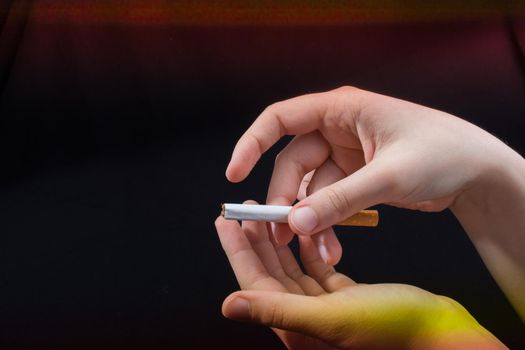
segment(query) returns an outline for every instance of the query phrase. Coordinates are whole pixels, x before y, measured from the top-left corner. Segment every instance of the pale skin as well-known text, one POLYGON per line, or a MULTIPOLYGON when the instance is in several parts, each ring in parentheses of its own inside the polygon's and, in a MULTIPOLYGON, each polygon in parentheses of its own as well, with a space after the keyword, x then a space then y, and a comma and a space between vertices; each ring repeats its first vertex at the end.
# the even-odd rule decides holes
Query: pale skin
POLYGON ((223 315, 232 319, 257 323, 271 327, 288 349, 359 349, 363 348, 460 349, 472 348, 481 349, 505 349, 504 345, 485 329, 458 303, 447 297, 435 295, 413 286, 401 284, 358 284, 323 261, 310 237, 300 236, 301 258, 307 274, 302 271, 288 245, 277 245, 272 241, 264 223, 244 221, 241 226, 235 221, 228 221, 219 216, 215 223, 220 240, 242 290, 229 296, 223 303, 223 315))
MULTIPOLYGON (((525 208, 525 162, 523 158, 495 137, 466 121, 442 112, 404 101, 350 87, 345 87, 328 92, 307 95, 276 103, 267 108, 238 141, 226 173, 228 180, 235 182, 242 181, 250 172, 260 156, 284 135, 296 135, 277 157, 266 203, 291 205, 298 199, 289 217, 289 225, 273 225, 271 241, 276 250, 284 249, 295 233, 301 238, 301 245, 308 244, 302 262, 316 258, 326 266, 335 265, 341 256, 342 250, 331 226, 362 209, 381 203, 422 211, 439 211, 450 208, 462 225, 490 271, 521 317, 525 319, 525 249, 525 224, 522 219, 525 208)), ((303 309, 312 311, 300 327, 290 328, 338 346, 346 345, 332 342, 312 331, 320 323, 315 311, 316 300, 335 300, 339 311, 348 303, 348 313, 333 312, 343 318, 350 317, 349 325, 358 324, 352 297, 362 288, 369 288, 361 308, 384 303, 385 315, 377 310, 378 319, 368 319, 367 332, 382 331, 390 307, 398 306, 412 316, 413 307, 430 312, 428 298, 443 298, 410 286, 394 285, 348 285, 335 289, 325 289, 322 282, 317 285, 323 287, 323 296, 303 299, 295 304, 291 300, 278 317, 291 325, 303 309)), ((259 289, 241 281, 235 266, 232 262, 243 291, 225 300, 223 312, 228 316, 234 316, 229 308, 237 298, 248 301, 250 312, 257 309, 255 305, 283 300, 298 291, 264 286, 265 292, 247 291, 259 289)), ((462 332, 471 324, 475 332, 464 338, 490 346, 502 346, 487 331, 481 332, 484 338, 475 339, 479 324, 460 321, 462 332)), ((335 320, 335 327, 326 332, 339 339, 355 339, 356 330, 335 320)), ((411 344, 411 335, 400 331, 396 336, 401 348, 411 344)), ((238 229, 218 220, 218 231, 238 229)), ((445 311, 453 319, 462 319, 461 312, 445 311)), ((446 327, 436 321, 439 334, 447 334, 446 327)), ((254 314, 252 321, 272 325, 254 314)), ((403 328, 409 328, 419 322, 406 322, 403 328)), ((439 307, 434 311, 437 316, 443 310, 439 307)), ((315 272, 307 271, 315 281, 315 272)), ((451 329, 449 335, 460 334, 451 329)), ((423 333, 434 334, 428 328, 423 333)), ((419 342, 421 338, 414 336, 414 341, 419 342)), ((224 239, 222 243, 228 253, 224 239)))

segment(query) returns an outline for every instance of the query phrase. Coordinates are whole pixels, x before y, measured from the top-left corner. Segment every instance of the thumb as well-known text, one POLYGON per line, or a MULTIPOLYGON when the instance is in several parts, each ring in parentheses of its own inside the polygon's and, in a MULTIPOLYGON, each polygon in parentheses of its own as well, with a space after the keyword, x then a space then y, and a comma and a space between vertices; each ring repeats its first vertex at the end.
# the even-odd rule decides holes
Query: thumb
POLYGON ((297 332, 320 338, 326 338, 327 334, 323 334, 323 329, 327 329, 331 323, 328 318, 327 309, 327 303, 322 301, 317 297, 300 295, 280 292, 258 291, 240 291, 232 294, 225 299, 222 308, 223 315, 228 318, 240 321, 251 322, 275 328, 297 332))
POLYGON ((323 188, 307 197, 295 205, 289 215, 289 224, 293 231, 300 234, 310 235, 321 231, 342 221, 355 214, 360 210, 382 202, 388 202, 393 196, 397 187, 396 182, 397 176, 393 167, 379 162, 371 162, 354 173, 341 180, 323 188))

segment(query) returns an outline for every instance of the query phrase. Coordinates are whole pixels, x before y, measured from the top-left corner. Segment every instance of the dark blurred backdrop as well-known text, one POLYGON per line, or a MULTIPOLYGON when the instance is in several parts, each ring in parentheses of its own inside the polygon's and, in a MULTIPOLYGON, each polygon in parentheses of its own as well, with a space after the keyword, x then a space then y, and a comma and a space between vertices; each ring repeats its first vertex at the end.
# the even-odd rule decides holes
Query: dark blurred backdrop
MULTIPOLYGON (((447 111, 480 125, 524 154, 525 102, 525 18, 518 2, 446 2, 440 6, 408 1, 363 2, 227 1, 220 5, 211 1, 2 1, 0 7, 0 324, 0 343, 3 347, 104 348, 282 348, 270 330, 228 321, 219 314, 223 298, 238 287, 212 227, 221 202, 252 198, 263 202, 275 155, 282 142, 265 155, 247 182, 229 185, 223 174, 236 139, 267 104, 293 96, 352 85, 447 111)), ((381 206, 381 221, 378 229, 344 228, 338 231, 345 251, 338 269, 361 283, 394 282, 407 283, 457 299, 487 328, 511 347, 525 346, 525 328, 487 271, 466 235, 451 213, 426 214, 381 206)))

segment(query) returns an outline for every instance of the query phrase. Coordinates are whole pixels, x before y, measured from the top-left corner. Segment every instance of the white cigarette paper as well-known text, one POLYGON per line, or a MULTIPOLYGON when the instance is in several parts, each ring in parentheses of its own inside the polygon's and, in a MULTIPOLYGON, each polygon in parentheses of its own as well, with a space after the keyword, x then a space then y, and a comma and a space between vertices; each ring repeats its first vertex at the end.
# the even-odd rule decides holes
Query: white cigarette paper
POLYGON ((264 221, 268 222, 287 223, 288 221, 288 215, 292 208, 291 206, 265 205, 239 204, 226 203, 223 204, 222 213, 225 219, 232 220, 264 221))
MULTIPOLYGON (((221 214, 225 219, 232 220, 263 221, 267 222, 288 223, 288 216, 292 208, 291 206, 263 205, 226 203, 222 205, 222 210, 221 214)), ((359 226, 374 227, 378 225, 379 215, 377 210, 362 210, 352 216, 338 223, 337 225, 350 226, 359 226)))

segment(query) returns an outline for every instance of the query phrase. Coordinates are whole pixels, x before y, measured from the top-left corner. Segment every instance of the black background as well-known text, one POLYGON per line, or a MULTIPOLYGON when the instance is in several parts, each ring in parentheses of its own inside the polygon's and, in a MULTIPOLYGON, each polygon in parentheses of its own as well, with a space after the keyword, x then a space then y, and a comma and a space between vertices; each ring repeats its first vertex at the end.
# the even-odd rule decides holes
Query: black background
MULTIPOLYGON (((461 116, 493 133, 524 154, 525 80, 522 51, 523 21, 499 16, 486 20, 329 26, 175 26, 144 27, 32 22, 30 16, 20 22, 23 32, 10 31, 16 43, 2 53, 4 75, 0 101, 2 178, 0 197, 0 344, 6 346, 105 347, 280 348, 277 338, 267 329, 225 320, 220 313, 221 300, 238 287, 214 231, 213 223, 221 202, 238 202, 250 198, 263 202, 275 155, 283 141, 266 154, 246 182, 229 185, 223 174, 237 138, 266 105, 281 99, 349 84, 434 107, 461 116)), ((525 333, 521 322, 487 271, 466 235, 450 212, 427 214, 380 206, 381 221, 378 229, 345 228, 338 231, 345 251, 338 269, 360 282, 406 282, 458 300, 485 326, 509 346, 525 345, 525 333)))

